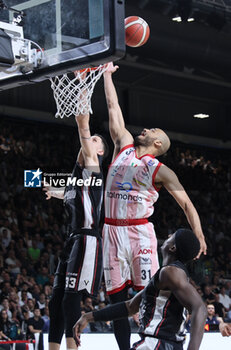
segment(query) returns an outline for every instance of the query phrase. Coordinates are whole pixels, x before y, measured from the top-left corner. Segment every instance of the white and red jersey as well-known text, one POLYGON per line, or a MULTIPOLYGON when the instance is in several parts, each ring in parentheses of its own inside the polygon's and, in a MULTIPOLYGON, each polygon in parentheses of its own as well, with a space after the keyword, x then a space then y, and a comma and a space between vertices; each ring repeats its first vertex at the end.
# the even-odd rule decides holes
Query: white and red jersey
POLYGON ((157 172, 162 163, 159 162, 153 155, 147 154, 137 158, 136 150, 133 144, 123 147, 109 168, 106 184, 105 193, 105 217, 111 219, 141 219, 150 217, 154 211, 154 204, 157 200, 159 196, 158 191, 154 183, 157 172))

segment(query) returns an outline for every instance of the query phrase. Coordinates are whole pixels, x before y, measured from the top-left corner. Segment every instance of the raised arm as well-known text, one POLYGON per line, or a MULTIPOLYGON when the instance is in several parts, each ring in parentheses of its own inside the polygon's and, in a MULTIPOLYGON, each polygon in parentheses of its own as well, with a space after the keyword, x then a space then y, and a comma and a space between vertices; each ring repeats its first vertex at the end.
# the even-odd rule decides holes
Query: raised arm
POLYGON ((129 131, 126 129, 121 109, 119 105, 118 99, 115 87, 112 79, 112 75, 118 68, 118 66, 114 66, 112 62, 108 64, 108 68, 104 75, 104 85, 105 93, 107 104, 109 116, 109 129, 111 137, 114 143, 115 148, 114 153, 114 157, 120 150, 120 149, 129 144, 133 143, 133 138, 129 131))
POLYGON ((207 315, 207 311, 203 301, 194 287, 189 283, 186 275, 183 270, 173 266, 167 266, 161 270, 159 280, 160 284, 159 288, 163 289, 167 289, 171 290, 180 303, 191 313, 191 324, 190 339, 187 350, 198 350, 203 337, 205 321, 207 315))
POLYGON ((199 216, 193 204, 187 194, 185 190, 179 181, 178 178, 174 172, 166 166, 162 165, 159 170, 154 181, 164 186, 167 190, 174 198, 183 210, 190 225, 193 231, 199 240, 200 242, 200 251, 197 257, 198 259, 202 252, 206 254, 207 247, 201 225, 199 216))
MULTIPOLYGON (((96 148, 94 146, 90 131, 89 122, 90 117, 89 112, 87 112, 87 111, 82 114, 80 114, 76 115, 76 121, 78 128, 79 137, 81 145, 81 149, 79 154, 78 157, 78 162, 83 156, 84 166, 90 170, 92 170, 92 166, 96 167, 96 170, 94 167, 94 171, 99 171, 99 162, 98 160, 96 148)), ((87 91, 83 89, 79 95, 80 100, 81 98, 82 105, 86 105, 87 107, 87 91)), ((83 80, 86 78, 87 73, 86 72, 81 74, 83 80)), ((77 71, 73 72, 76 76, 77 72, 77 71)))
POLYGON ((80 115, 76 116, 76 121, 78 128, 79 137, 81 145, 81 152, 84 160, 84 164, 86 168, 91 168, 92 171, 92 166, 94 166, 94 171, 98 172, 99 170, 99 164, 97 154, 97 152, 94 146, 92 137, 91 136, 89 125, 89 114, 84 114, 86 115, 80 115))

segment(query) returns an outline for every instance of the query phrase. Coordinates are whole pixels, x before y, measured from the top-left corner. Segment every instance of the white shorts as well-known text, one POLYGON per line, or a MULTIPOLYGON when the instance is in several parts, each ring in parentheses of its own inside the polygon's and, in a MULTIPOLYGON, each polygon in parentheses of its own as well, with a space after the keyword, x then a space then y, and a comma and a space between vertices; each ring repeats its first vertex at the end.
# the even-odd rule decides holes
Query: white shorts
POLYGON ((103 261, 105 282, 107 294, 112 294, 118 292, 123 289, 128 285, 131 286, 138 290, 143 289, 156 271, 158 270, 159 266, 157 251, 157 241, 153 225, 151 222, 143 225, 121 226, 116 226, 105 224, 103 231, 103 261))

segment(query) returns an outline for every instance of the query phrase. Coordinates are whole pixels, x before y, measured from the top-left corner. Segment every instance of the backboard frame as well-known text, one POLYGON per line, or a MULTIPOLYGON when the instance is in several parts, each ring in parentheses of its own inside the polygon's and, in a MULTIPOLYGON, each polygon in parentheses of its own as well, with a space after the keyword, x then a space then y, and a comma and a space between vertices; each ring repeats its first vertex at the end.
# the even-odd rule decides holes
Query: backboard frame
POLYGON ((15 75, 2 79, 1 78, 1 71, 0 74, 0 90, 3 90, 31 83, 34 83, 48 79, 51 77, 87 67, 92 67, 111 61, 115 61, 123 57, 125 53, 124 14, 124 0, 103 0, 104 22, 104 36, 101 40, 84 46, 84 48, 80 47, 74 48, 70 50, 46 57, 40 67, 26 74, 19 72, 15 75))

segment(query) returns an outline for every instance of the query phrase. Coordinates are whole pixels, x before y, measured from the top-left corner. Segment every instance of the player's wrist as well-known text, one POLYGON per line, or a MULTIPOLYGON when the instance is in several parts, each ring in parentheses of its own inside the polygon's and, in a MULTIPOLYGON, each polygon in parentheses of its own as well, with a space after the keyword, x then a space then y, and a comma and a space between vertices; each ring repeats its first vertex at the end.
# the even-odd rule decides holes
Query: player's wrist
POLYGON ((89 312, 87 313, 82 315, 83 319, 84 319, 88 322, 94 322, 93 312, 89 312))
POLYGON ((108 79, 106 78, 110 77, 109 78, 111 77, 113 73, 111 71, 108 71, 104 72, 104 76, 103 74, 104 78, 108 79))

